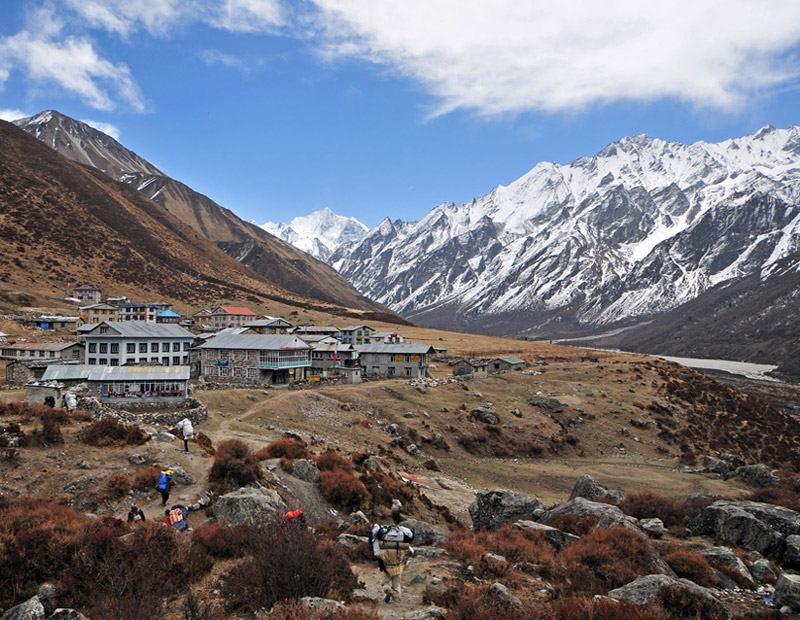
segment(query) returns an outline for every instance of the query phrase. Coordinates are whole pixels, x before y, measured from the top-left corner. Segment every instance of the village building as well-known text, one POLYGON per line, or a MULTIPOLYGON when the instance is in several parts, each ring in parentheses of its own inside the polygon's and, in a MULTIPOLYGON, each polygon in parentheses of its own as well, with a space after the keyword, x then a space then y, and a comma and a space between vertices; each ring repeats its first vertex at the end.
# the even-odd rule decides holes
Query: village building
POLYGON ((98 303, 102 301, 102 293, 100 289, 90 284, 82 284, 72 289, 71 296, 77 299, 82 303, 93 304, 98 303))
POLYGON ((81 328, 79 336, 86 346, 85 360, 88 365, 111 366, 158 364, 165 366, 189 365, 189 352, 195 337, 188 331, 177 325, 150 323, 138 321, 127 322, 101 323, 86 331, 81 328))
POLYGON ((86 306, 80 307, 80 318, 87 324, 98 324, 104 321, 109 322, 116 322, 118 315, 116 306, 108 303, 96 303, 86 306))
POLYGON ((90 393, 110 403, 119 404, 134 402, 173 402, 187 398, 187 385, 191 370, 188 365, 165 366, 127 366, 53 365, 47 369, 42 381, 55 382, 68 386, 84 382, 88 384, 90 393))
POLYGON ((180 324, 182 319, 181 315, 180 315, 170 309, 166 309, 159 313, 156 317, 156 322, 160 324, 180 324))
POLYGON ((527 363, 525 360, 515 356, 505 356, 492 359, 489 363, 489 369, 491 373, 497 373, 522 370, 526 369, 527 363))
POLYGON ((453 376, 468 376, 474 378, 484 378, 488 376, 488 365, 487 361, 479 359, 464 359, 451 363, 453 376))
POLYGON ((84 346, 76 341, 61 340, 50 342, 19 342, 12 344, 3 344, 0 348, 0 358, 24 361, 41 360, 53 360, 82 362, 84 346))
POLYGON ((410 342, 390 344, 379 343, 356 346, 363 375, 370 377, 400 377, 415 378, 428 376, 428 360, 435 350, 429 345, 410 342))
POLYGON ((341 330, 333 326, 324 326, 302 325, 294 328, 293 333, 301 337, 316 335, 325 336, 330 336, 341 340, 341 330))
POLYGON ((213 325, 213 319, 212 312, 207 309, 203 309, 190 316, 193 322, 195 327, 202 330, 205 329, 212 329, 213 325))
POLYGON ((229 327, 239 327, 249 322, 257 319, 258 317, 253 311, 246 307, 226 306, 221 306, 212 312, 212 327, 215 329, 221 329, 229 327))
POLYGON ((311 346, 294 335, 227 334, 217 336, 196 347, 201 367, 200 374, 207 382, 249 385, 287 384, 292 381, 304 380, 311 365, 311 346))
POLYGON ((371 335, 374 331, 373 329, 365 325, 359 325, 357 326, 349 326, 341 329, 341 335, 340 339, 344 343, 359 345, 371 344, 371 335))
POLYGON ((274 317, 267 316, 245 323, 246 327, 254 333, 263 334, 267 334, 284 335, 290 333, 292 327, 291 323, 284 319, 279 317, 274 317))
POLYGON ((43 330, 74 331, 82 321, 80 317, 76 316, 48 315, 33 315, 31 316, 14 317, 14 319, 27 327, 37 328, 43 330))
POLYGON ((330 336, 316 335, 305 335, 300 338, 312 346, 310 374, 324 377, 339 374, 346 368, 354 368, 358 366, 358 353, 354 345, 342 343, 337 339, 330 336))
POLYGON ((117 321, 139 321, 147 323, 156 323, 158 315, 162 312, 169 309, 168 304, 154 303, 145 303, 125 302, 117 305, 117 321))
POLYGON ((385 343, 383 344, 401 343, 404 341, 403 337, 397 332, 375 332, 370 335, 370 343, 385 343))

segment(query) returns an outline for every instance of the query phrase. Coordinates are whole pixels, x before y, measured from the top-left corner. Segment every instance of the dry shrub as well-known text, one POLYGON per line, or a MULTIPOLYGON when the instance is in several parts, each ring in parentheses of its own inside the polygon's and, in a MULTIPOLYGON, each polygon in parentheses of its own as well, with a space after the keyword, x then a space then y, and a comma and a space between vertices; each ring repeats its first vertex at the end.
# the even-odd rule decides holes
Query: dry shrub
POLYGON ((357 581, 340 546, 329 540, 320 540, 315 533, 304 527, 282 527, 275 525, 253 529, 247 550, 251 555, 234 566, 228 574, 222 589, 222 594, 229 611, 235 610, 251 612, 261 609, 268 609, 280 601, 310 596, 325 597, 348 600, 351 592, 357 585, 357 581))
POLYGON ((156 486, 160 472, 158 468, 150 466, 137 470, 133 476, 131 482, 131 487, 136 490, 145 491, 153 489, 156 486))
POLYGON ((661 606, 674 618, 690 618, 694 620, 723 620, 729 617, 720 603, 699 596, 687 588, 676 586, 670 586, 661 591, 660 599, 661 606))
POLYGON ((212 484, 228 486, 234 488, 245 486, 263 477, 258 460, 242 440, 233 439, 220 442, 214 456, 214 462, 209 473, 209 480, 212 484))
POLYGON ((83 422, 90 422, 93 418, 92 414, 88 411, 80 409, 75 409, 69 414, 72 419, 76 421, 83 422))
POLYGON ((135 426, 126 426, 110 416, 96 421, 83 429, 78 434, 78 439, 82 442, 89 445, 101 447, 116 445, 140 445, 146 443, 148 436, 145 432, 135 426))
POLYGON ((64 444, 64 439, 57 421, 43 419, 41 426, 33 431, 32 436, 33 440, 40 444, 41 446, 46 447, 53 445, 64 444))
POLYGON ((71 423, 72 419, 66 409, 60 408, 52 408, 44 412, 39 416, 43 423, 48 421, 60 425, 67 425, 71 423))
POLYGON ((375 611, 369 611, 362 608, 350 608, 339 610, 317 610, 311 609, 298 601, 283 601, 275 606, 268 615, 262 614, 255 615, 257 620, 372 620, 381 620, 382 616, 375 611))
POLYGON ((0 447, 0 463, 7 463, 15 466, 19 464, 19 450, 15 448, 4 447, 0 447))
POLYGON ((705 587, 715 587, 718 582, 711 567, 705 557, 684 550, 676 549, 667 553, 662 556, 679 577, 685 578, 705 587))
POLYGON ((751 501, 763 502, 782 506, 795 511, 800 511, 800 498, 791 481, 787 479, 782 479, 780 483, 772 486, 755 489, 751 492, 747 499, 751 501))
MULTIPOLYGON (((293 472, 293 461, 287 458, 280 458, 280 464, 283 470, 290 474, 293 472)), ((258 454, 256 452, 256 457, 258 454)))
POLYGON ((249 544, 251 532, 246 528, 241 527, 231 528, 215 523, 208 523, 201 526, 194 531, 192 539, 193 543, 206 553, 215 558, 223 559, 243 556, 249 544))
POLYGON ((587 514, 579 517, 568 513, 563 513, 548 520, 547 524, 552 527, 577 536, 582 536, 592 531, 600 520, 598 515, 587 514))
POLYGON ((391 507, 393 498, 401 501, 405 507, 413 503, 414 498, 414 494, 409 486, 401 481, 396 479, 389 475, 382 472, 367 472, 361 476, 361 480, 368 492, 372 500, 373 504, 391 507))
POLYGON ((582 598, 566 597, 553 602, 548 606, 550 615, 543 615, 542 618, 552 618, 552 620, 668 620, 668 615, 657 607, 651 606, 646 609, 638 607, 626 601, 596 600, 582 598))
POLYGON ((331 471, 339 469, 348 472, 352 471, 352 464, 349 460, 332 450, 328 450, 315 458, 317 466, 320 471, 331 471))
POLYGON ((307 444, 296 436, 284 436, 283 438, 269 444, 265 447, 256 452, 256 457, 260 460, 276 458, 298 459, 309 458, 310 454, 307 448, 307 444))
POLYGON ((683 526, 693 507, 682 501, 666 497, 647 491, 631 493, 619 504, 619 508, 626 514, 638 519, 649 518, 660 518, 666 527, 683 526))
POLYGON ((597 529, 583 536, 579 540, 562 550, 558 557, 562 564, 566 566, 570 579, 570 583, 567 589, 574 592, 586 592, 592 594, 603 594, 609 590, 626 584, 641 576, 650 574, 654 568, 652 564, 652 549, 646 540, 638 534, 621 527, 605 529, 597 529))
POLYGON ((320 491, 326 500, 338 508, 351 511, 356 510, 368 499, 369 495, 365 485, 350 471, 342 469, 326 470, 320 471, 320 491))
POLYGON ((212 456, 214 455, 216 451, 213 445, 212 441, 206 434, 198 431, 195 435, 194 442, 201 447, 201 449, 208 454, 212 456))
POLYGON ((120 497, 131 491, 131 480, 128 475, 122 472, 117 472, 110 475, 107 480, 105 486, 106 492, 113 497, 120 497))
POLYGON ((372 421, 368 418, 355 418, 352 422, 353 425, 359 425, 365 428, 369 429, 373 427, 372 421))

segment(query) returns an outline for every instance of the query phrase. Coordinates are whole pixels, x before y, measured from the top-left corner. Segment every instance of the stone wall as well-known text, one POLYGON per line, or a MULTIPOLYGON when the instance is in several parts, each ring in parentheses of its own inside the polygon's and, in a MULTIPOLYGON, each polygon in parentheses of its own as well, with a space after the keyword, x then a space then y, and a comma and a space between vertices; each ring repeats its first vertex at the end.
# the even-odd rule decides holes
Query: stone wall
POLYGON ((7 382, 13 385, 24 385, 33 382, 37 380, 33 369, 21 361, 11 361, 6 368, 6 378, 7 382))
POLYGON ((81 397, 78 401, 78 408, 88 411, 96 418, 112 417, 123 422, 129 423, 134 422, 149 424, 161 424, 173 426, 186 417, 194 423, 198 423, 208 418, 207 409, 203 403, 195 398, 184 399, 183 403, 170 407, 173 411, 163 412, 163 403, 125 403, 124 408, 111 406, 107 403, 103 403, 92 397, 81 397))

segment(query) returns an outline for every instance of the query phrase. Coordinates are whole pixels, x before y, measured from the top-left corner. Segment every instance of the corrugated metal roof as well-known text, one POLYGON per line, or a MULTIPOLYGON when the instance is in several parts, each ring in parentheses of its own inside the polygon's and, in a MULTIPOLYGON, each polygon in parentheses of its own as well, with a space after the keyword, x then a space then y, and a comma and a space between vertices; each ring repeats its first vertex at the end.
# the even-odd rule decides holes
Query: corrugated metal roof
POLYGON ((83 332, 85 337, 114 338, 112 337, 139 338, 180 338, 193 339, 194 335, 190 332, 176 324, 147 323, 142 321, 124 321, 122 322, 102 322, 94 326, 94 329, 89 332, 83 332), (100 335, 99 330, 93 331, 103 325, 109 327, 109 333, 100 335))
POLYGON ((190 379, 190 366, 180 366, 91 366, 92 370, 89 376, 89 381, 137 381, 170 380, 181 381, 190 379))
POLYGON ((219 335, 195 348, 200 349, 252 350, 310 349, 311 347, 298 337, 291 335, 234 334, 219 335))
POLYGON ((68 380, 84 380, 88 379, 91 370, 98 367, 84 364, 55 364, 47 367, 42 378, 43 381, 55 380, 59 381, 68 380))
POLYGON ((348 352, 355 351, 355 346, 350 344, 336 343, 313 343, 313 350, 320 352, 348 352))
POLYGON ((357 345, 356 348, 360 354, 367 353, 380 353, 403 354, 429 354, 434 348, 430 345, 426 345, 419 343, 407 342, 401 343, 393 343, 389 344, 381 343, 361 345, 357 345))
POLYGON ((59 351, 78 344, 76 341, 56 341, 52 342, 29 342, 0 345, 0 348, 5 349, 36 350, 55 351, 59 351))
POLYGON ((182 316, 178 314, 171 310, 168 309, 161 312, 156 316, 161 317, 179 317, 182 316))
POLYGON ((493 358, 499 360, 514 365, 519 364, 525 364, 526 362, 525 360, 515 356, 504 356, 502 357, 493 358))
POLYGON ((282 318, 269 317, 246 322, 244 325, 251 327, 260 327, 279 326, 283 326, 290 327, 291 323, 282 318))

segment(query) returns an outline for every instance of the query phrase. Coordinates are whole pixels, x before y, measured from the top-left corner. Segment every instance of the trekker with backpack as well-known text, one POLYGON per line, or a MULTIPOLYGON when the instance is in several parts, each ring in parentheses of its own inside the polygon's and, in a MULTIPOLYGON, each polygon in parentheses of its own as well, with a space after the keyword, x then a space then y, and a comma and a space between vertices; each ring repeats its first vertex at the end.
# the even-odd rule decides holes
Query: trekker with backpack
POLYGON ((173 527, 182 532, 188 529, 189 525, 187 517, 188 509, 182 505, 173 505, 170 510, 165 510, 166 521, 166 525, 173 527))
POLYGON ((377 558, 379 569, 383 572, 381 582, 385 595, 384 602, 389 603, 393 598, 397 601, 401 601, 402 591, 401 579, 406 560, 407 554, 413 555, 414 551, 410 544, 414 538, 413 532, 408 528, 397 525, 382 525, 375 524, 370 532, 368 541, 373 550, 373 554, 377 558))
POLYGON ((135 522, 137 520, 144 522, 147 520, 142 510, 136 504, 132 504, 127 517, 127 523, 135 522))
POLYGON ((170 492, 173 482, 174 470, 164 470, 160 472, 156 487, 162 498, 162 506, 165 506, 169 498, 170 492))
POLYGON ((194 435, 192 422, 187 418, 183 418, 176 426, 184 442, 185 451, 188 453, 189 451, 188 445, 188 441, 194 439, 194 435))

